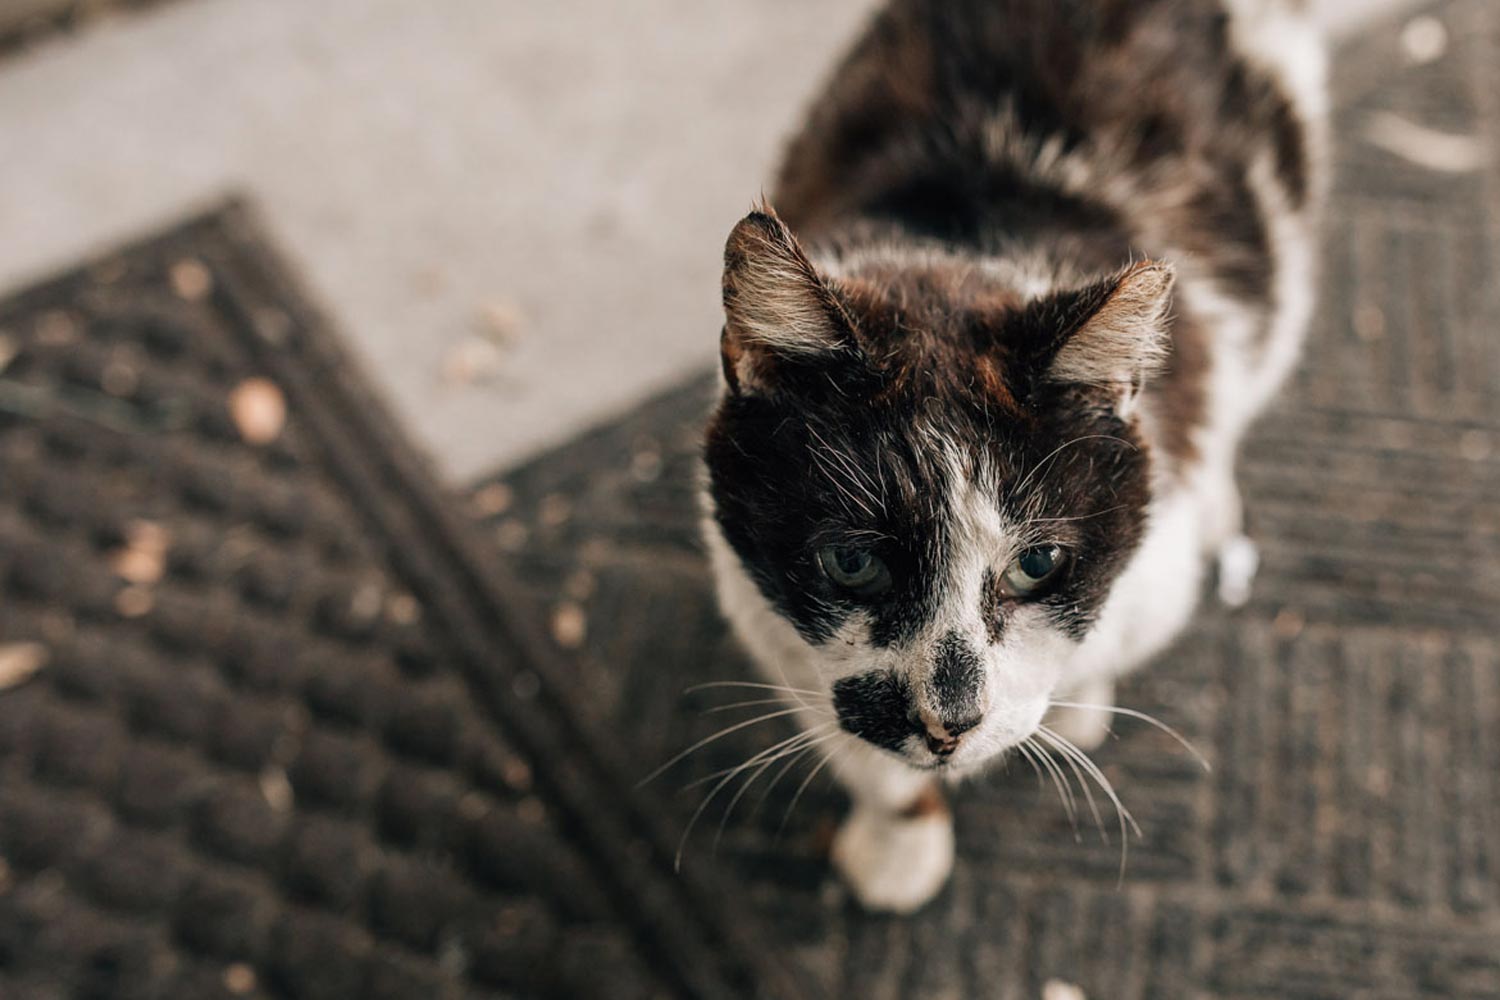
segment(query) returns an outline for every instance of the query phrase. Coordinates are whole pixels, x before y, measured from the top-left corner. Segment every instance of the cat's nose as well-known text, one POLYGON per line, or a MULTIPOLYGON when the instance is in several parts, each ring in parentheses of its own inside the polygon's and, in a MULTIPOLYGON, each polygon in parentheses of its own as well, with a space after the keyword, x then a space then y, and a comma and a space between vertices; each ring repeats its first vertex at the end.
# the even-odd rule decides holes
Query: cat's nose
POLYGON ((958 719, 945 719, 926 726, 925 741, 929 750, 936 755, 942 757, 950 756, 958 747, 963 734, 975 728, 983 718, 977 714, 958 719))

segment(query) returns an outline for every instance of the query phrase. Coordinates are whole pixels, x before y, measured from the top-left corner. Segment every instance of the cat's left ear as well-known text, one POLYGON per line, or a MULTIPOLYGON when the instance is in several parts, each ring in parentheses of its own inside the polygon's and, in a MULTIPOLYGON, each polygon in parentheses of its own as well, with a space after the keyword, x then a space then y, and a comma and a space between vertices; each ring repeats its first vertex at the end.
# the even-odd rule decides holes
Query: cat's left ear
POLYGON ((1033 341, 1032 374, 1042 382, 1119 389, 1121 406, 1129 406, 1142 385, 1165 366, 1170 347, 1169 318, 1176 273, 1170 264, 1149 261, 1133 265, 1117 274, 1079 289, 1055 293, 1031 305, 1027 317, 1038 335, 1033 341))

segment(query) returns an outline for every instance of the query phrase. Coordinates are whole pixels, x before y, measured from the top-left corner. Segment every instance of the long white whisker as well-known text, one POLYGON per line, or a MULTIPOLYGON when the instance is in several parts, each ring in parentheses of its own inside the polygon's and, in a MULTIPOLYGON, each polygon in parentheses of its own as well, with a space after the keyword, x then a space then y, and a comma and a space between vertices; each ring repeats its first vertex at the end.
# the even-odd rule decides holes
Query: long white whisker
POLYGON ((1062 708, 1096 710, 1124 716, 1145 722, 1165 733, 1185 749, 1204 769, 1208 773, 1212 773, 1212 766, 1206 758, 1188 739, 1175 729, 1158 719, 1143 712, 1131 709, 1112 706, 1081 703, 1065 701, 1052 701, 1051 705, 1062 708))
POLYGON ((1074 840, 1081 842, 1081 835, 1078 827, 1075 803, 1070 787, 1063 777, 1061 768, 1050 754, 1041 754, 1040 759, 1043 766, 1048 772, 1054 785, 1058 791, 1059 797, 1074 833, 1074 840))
POLYGON ((1142 836, 1141 830, 1130 811, 1125 806, 1100 768, 1080 749, 1059 734, 1045 726, 1041 726, 1038 731, 1045 741, 1063 755, 1072 757, 1078 761, 1110 799, 1117 811, 1122 844, 1120 867, 1117 886, 1122 886, 1127 863, 1129 830, 1133 829, 1138 837, 1142 836))
POLYGON ((739 722, 704 738, 673 757, 638 782, 636 788, 642 787, 691 754, 717 740, 753 725, 805 711, 803 707, 793 707, 761 715, 757 717, 739 722))
POLYGON ((762 759, 770 755, 772 760, 776 759, 774 754, 785 745, 805 738, 808 734, 803 732, 753 756, 748 760, 732 769, 719 780, 699 804, 690 818, 680 838, 674 860, 674 870, 679 872, 682 857, 688 840, 695 825, 713 799, 738 775, 760 763, 762 759))
POLYGON ((828 709, 785 698, 767 698, 742 701, 724 705, 714 706, 704 709, 701 714, 706 715, 754 706, 777 705, 787 705, 805 708, 808 712, 827 715, 832 713, 828 709))
POLYGON ((777 831, 777 839, 781 836, 795 808, 803 794, 819 772, 825 767, 841 752, 847 752, 848 746, 838 748, 832 753, 824 755, 822 761, 810 770, 798 787, 782 818, 777 831))
POLYGON ((718 826, 713 843, 713 851, 716 852, 730 817, 739 802, 750 788, 768 768, 782 758, 800 753, 804 749, 821 743, 833 738, 837 734, 830 733, 785 750, 765 760, 749 776, 726 806, 718 826))
POLYGON ((1093 435, 1083 435, 1070 440, 1059 446, 1038 462, 1016 487, 1011 491, 1013 495, 1021 493, 1036 475, 1051 461, 1059 454, 1068 448, 1087 440, 1100 439, 1112 440, 1128 446, 1134 450, 1134 446, 1128 441, 1113 435, 1095 434, 1093 435))
POLYGON ((750 688, 779 691, 792 694, 799 694, 822 698, 827 698, 826 692, 822 692, 760 682, 734 681, 716 681, 697 684, 684 689, 684 694, 689 694, 708 689, 723 687, 735 687, 750 688))
POLYGON ((726 775, 740 771, 747 765, 754 765, 765 755, 784 749, 791 749, 789 745, 816 735, 820 735, 830 724, 824 724, 816 728, 802 731, 781 741, 769 748, 758 752, 745 761, 693 780, 682 787, 684 791, 699 787, 726 775))

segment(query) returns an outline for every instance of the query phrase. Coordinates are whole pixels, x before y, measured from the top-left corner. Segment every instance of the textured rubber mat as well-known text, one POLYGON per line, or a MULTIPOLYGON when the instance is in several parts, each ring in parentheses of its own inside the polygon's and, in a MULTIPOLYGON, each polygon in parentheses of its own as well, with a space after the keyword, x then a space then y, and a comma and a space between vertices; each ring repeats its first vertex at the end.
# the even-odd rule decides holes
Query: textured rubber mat
MULTIPOLYGON (((1176 649, 1123 686, 1121 704, 1151 712, 1186 734, 1214 765, 1207 775, 1160 732, 1126 722, 1096 756, 1140 824, 1119 889, 1119 835, 1102 844, 1085 810, 1078 839, 1055 793, 1020 765, 969 786, 958 799, 959 862, 952 886, 913 920, 868 917, 850 903, 825 864, 828 837, 845 804, 813 754, 763 773, 722 821, 741 783, 731 782, 703 812, 683 848, 683 871, 731 873, 772 935, 772 948, 796 960, 827 997, 1198 998, 1500 998, 1500 335, 1500 105, 1500 8, 1486 0, 1433 7, 1447 50, 1426 63, 1412 58, 1393 24, 1340 53, 1336 65, 1338 159, 1323 305, 1303 372, 1246 448, 1243 476, 1264 561, 1252 606, 1233 616, 1210 604, 1176 649), (1484 148, 1489 159, 1436 171, 1366 140, 1390 113, 1484 148)), ((477 491, 498 547, 551 609, 555 637, 580 648, 570 698, 629 747, 643 772, 732 723, 776 707, 756 705, 704 715, 703 710, 756 698, 727 688, 682 693, 703 682, 757 680, 719 621, 697 539, 698 442, 713 386, 706 377, 477 491)), ((705 780, 794 732, 773 718, 704 746, 650 786, 679 835, 713 786, 705 780)))
POLYGON ((386 997, 730 997, 797 994, 779 975, 719 890, 671 873, 671 845, 634 800, 613 747, 597 739, 557 697, 555 652, 503 573, 479 565, 472 522, 440 496, 328 335, 260 246, 245 210, 232 206, 0 303, 0 998, 386 997))

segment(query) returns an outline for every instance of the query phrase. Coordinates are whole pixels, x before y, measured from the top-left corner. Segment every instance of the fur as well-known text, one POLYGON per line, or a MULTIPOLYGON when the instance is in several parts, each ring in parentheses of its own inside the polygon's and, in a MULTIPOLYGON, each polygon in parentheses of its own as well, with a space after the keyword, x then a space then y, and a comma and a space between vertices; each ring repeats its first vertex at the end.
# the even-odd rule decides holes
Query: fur
POLYGON ((1242 537, 1234 467, 1239 439, 1291 370, 1311 311, 1325 125, 1321 43, 1292 0, 894 0, 872 20, 791 143, 774 197, 735 227, 724 254, 723 396, 706 432, 706 540, 725 615, 771 682, 828 695, 804 714, 809 727, 830 710, 841 726, 829 763, 853 796, 853 811, 835 845, 834 861, 861 900, 879 909, 912 910, 940 888, 952 860, 947 812, 911 809, 933 782, 973 773, 1025 743, 1043 722, 1086 746, 1104 735, 1105 709, 1058 711, 1053 701, 1109 699, 1115 677, 1158 654, 1189 621, 1210 559, 1231 552, 1222 592, 1242 601, 1255 554, 1242 537), (830 575, 827 552, 879 566, 878 587, 862 591, 830 575), (1060 567, 1034 588, 1018 571, 1039 553, 1060 567))

